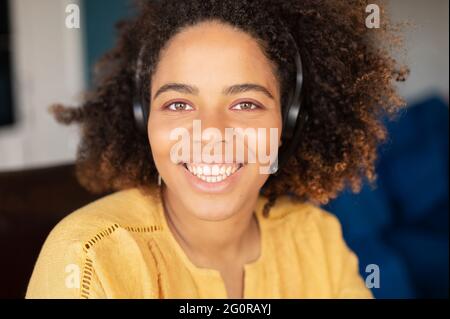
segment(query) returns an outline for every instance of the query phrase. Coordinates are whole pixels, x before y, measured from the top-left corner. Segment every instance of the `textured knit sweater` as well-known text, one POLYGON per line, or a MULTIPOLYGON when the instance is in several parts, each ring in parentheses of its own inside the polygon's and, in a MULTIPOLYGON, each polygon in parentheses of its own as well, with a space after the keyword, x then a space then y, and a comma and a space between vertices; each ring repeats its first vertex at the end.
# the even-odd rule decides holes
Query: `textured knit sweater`
MULTIPOLYGON (((173 235, 168 226, 159 191, 155 188, 143 190, 135 188, 118 192, 91 203, 67 216, 50 233, 39 255, 26 294, 26 298, 227 298, 225 284, 218 270, 198 267, 190 260, 173 235)), ((244 265, 243 298, 372 298, 371 290, 367 289, 358 271, 358 259, 343 241, 340 223, 333 215, 309 203, 299 203, 286 196, 278 198, 268 217, 263 217, 262 210, 267 199, 261 196, 258 200, 255 212, 259 225, 261 237, 261 252, 257 261, 244 265)))

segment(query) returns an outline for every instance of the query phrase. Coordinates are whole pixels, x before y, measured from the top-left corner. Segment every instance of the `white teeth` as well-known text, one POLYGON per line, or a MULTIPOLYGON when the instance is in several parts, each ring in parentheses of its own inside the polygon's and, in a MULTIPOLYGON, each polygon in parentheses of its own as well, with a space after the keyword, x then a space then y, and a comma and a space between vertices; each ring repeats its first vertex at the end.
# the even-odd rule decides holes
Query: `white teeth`
POLYGON ((239 164, 224 164, 220 165, 216 164, 212 165, 199 164, 199 165, 194 164, 190 164, 186 163, 186 168, 195 176, 200 179, 209 183, 213 183, 220 182, 224 180, 236 172, 243 165, 239 164))

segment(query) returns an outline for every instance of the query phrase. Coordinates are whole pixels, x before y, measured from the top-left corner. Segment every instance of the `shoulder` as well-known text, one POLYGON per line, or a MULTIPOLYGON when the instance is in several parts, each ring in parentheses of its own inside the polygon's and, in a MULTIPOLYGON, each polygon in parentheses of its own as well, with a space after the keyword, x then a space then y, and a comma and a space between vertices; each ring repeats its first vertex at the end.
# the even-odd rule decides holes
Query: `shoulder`
POLYGON ((132 230, 142 227, 151 226, 156 226, 158 222, 157 214, 158 198, 153 189, 141 189, 134 188, 117 192, 99 199, 73 212, 60 221, 53 229, 49 235, 49 239, 81 242, 87 242, 103 232, 107 233, 115 230, 121 228, 132 230))
POLYGON ((341 224, 336 216, 317 205, 307 202, 302 202, 288 196, 282 196, 277 199, 276 203, 272 208, 265 222, 273 238, 279 243, 283 243, 287 240, 292 241, 288 243, 284 245, 293 245, 298 252, 302 254, 308 252, 310 258, 315 258, 322 261, 333 259, 343 253, 346 247, 345 241, 343 237, 341 224))
POLYGON ((276 227, 288 227, 293 230, 304 235, 313 232, 319 231, 327 236, 333 233, 341 234, 341 225, 338 219, 335 215, 312 203, 301 201, 289 196, 282 196, 277 199, 275 204, 271 209, 269 215, 267 218, 269 223, 276 227))
MULTIPOLYGON (((98 277, 107 277, 101 270, 107 269, 112 270, 117 274, 122 273, 110 265, 118 265, 129 270, 127 274, 130 274, 133 265, 127 264, 132 258, 124 258, 119 254, 111 254, 110 251, 121 252, 121 247, 126 246, 128 255, 125 257, 140 256, 139 246, 137 233, 150 233, 160 229, 157 215, 158 203, 158 198, 151 190, 135 189, 129 189, 106 196, 79 209, 68 215, 55 226, 48 236, 41 250, 35 265, 27 290, 26 298, 78 298, 105 297, 105 292, 98 277), (71 272, 78 274, 72 278, 78 278, 78 284, 71 284, 69 276, 71 272), (116 262, 111 258, 120 258, 121 262, 116 262)), ((124 287, 120 287, 121 291, 126 291, 124 287)))
POLYGON ((321 274, 317 277, 327 281, 325 285, 334 298, 372 298, 372 294, 365 284, 359 273, 359 264, 357 256, 347 245, 343 237, 341 224, 336 216, 320 207, 311 203, 301 202, 287 196, 279 197, 271 212, 267 222, 272 229, 274 236, 278 237, 277 242, 282 243, 288 238, 293 239, 294 250, 292 254, 300 260, 307 260, 315 266, 309 271, 321 274))

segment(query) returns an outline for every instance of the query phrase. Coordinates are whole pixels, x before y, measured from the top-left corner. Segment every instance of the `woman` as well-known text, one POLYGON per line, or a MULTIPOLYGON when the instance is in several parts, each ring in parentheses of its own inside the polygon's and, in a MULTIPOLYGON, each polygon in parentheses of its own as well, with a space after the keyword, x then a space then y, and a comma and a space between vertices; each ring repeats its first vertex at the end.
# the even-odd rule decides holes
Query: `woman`
MULTIPOLYGON (((169 0, 143 2, 138 17, 121 24, 121 34, 116 47, 104 57, 98 67, 98 81, 92 93, 78 109, 57 106, 53 109, 58 120, 65 123, 78 122, 82 124, 82 141, 79 149, 77 171, 80 182, 93 192, 118 191, 72 213, 57 225, 44 244, 28 287, 27 297, 116 298, 371 298, 372 294, 359 274, 357 258, 344 242, 338 220, 318 206, 333 198, 347 185, 357 192, 364 178, 375 181, 374 163, 377 145, 387 136, 380 117, 394 114, 403 104, 391 83, 405 75, 396 70, 396 63, 381 46, 387 29, 366 29, 365 1, 259 1, 169 0), (201 123, 202 129, 213 128, 222 133, 228 128, 275 129, 275 140, 280 146, 280 156, 296 146, 275 175, 261 174, 262 161, 251 162, 249 155, 239 158, 234 154, 230 161, 219 160, 212 163, 197 157, 194 144, 204 148, 207 139, 195 138, 195 123, 201 123), (298 84, 301 84, 300 133, 296 138, 287 138, 285 115, 298 84), (173 133, 177 128, 189 133, 188 156, 175 159, 173 133), (303 84, 296 78, 296 72, 303 73, 303 84)), ((253 145, 245 136, 242 140, 247 155, 269 145, 269 137, 253 145)), ((214 151, 225 149, 233 141, 223 138, 213 140, 214 151)))

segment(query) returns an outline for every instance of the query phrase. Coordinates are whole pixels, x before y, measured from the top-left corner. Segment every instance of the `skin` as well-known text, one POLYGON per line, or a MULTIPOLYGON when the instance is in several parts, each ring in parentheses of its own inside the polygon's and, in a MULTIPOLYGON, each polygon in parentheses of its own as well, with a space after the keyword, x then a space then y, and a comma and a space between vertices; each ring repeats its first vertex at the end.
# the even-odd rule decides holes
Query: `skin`
MULTIPOLYGON (((266 58, 256 40, 246 33, 216 21, 207 21, 184 29, 172 38, 161 53, 159 62, 151 79, 151 107, 148 125, 149 139, 155 164, 164 183, 163 198, 165 204, 168 223, 174 236, 191 261, 198 267, 217 270, 221 273, 229 298, 239 298, 243 297, 244 265, 258 259, 260 255, 260 233, 258 223, 253 213, 260 189, 269 176, 259 172, 260 163, 244 163, 239 176, 227 190, 212 193, 199 190, 189 183, 184 166, 171 162, 170 151, 175 142, 169 138, 170 131, 180 126, 192 132, 192 123, 195 118, 201 120, 202 130, 211 127, 217 128, 224 134, 225 127, 256 128, 278 128, 278 141, 281 135, 281 117, 279 84, 270 61, 266 58), (272 97, 255 90, 227 95, 222 92, 224 88, 241 83, 254 83, 265 87, 272 97), (168 90, 155 97, 155 92, 165 84, 174 82, 195 86, 199 91, 193 93, 168 90), (263 108, 246 110, 235 105, 241 103, 243 98, 258 102, 263 108), (174 111, 166 107, 175 102, 187 103, 174 111)), ((225 147, 227 141, 215 141, 225 147)))

